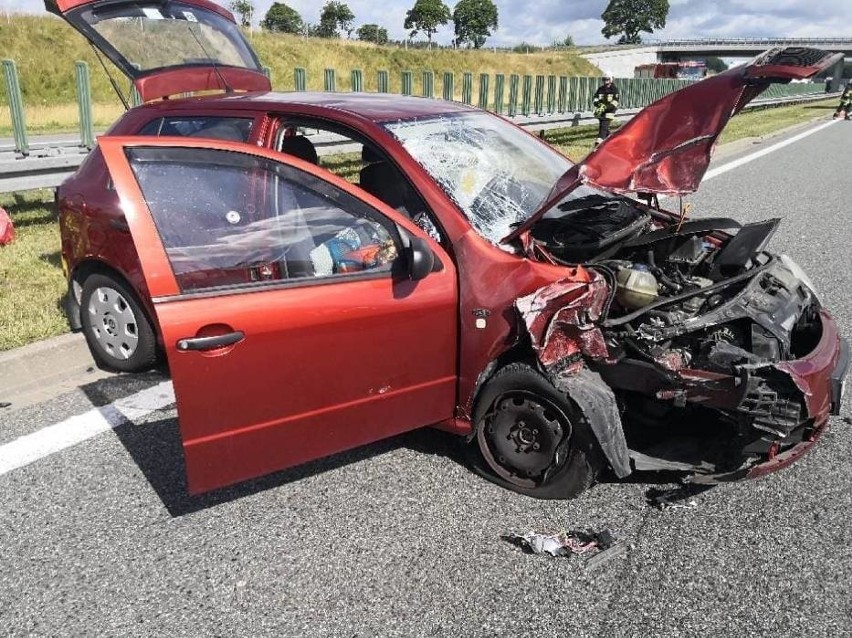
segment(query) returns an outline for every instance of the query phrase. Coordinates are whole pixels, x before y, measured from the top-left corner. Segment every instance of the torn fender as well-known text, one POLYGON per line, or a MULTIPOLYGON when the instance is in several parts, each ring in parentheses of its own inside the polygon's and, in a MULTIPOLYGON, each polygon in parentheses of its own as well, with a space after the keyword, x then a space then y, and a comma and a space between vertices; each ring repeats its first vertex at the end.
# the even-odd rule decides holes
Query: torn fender
POLYGON ((537 359, 555 387, 571 398, 582 412, 597 439, 606 458, 620 479, 631 473, 627 446, 614 393, 598 374, 586 368, 582 358, 603 359, 608 356, 608 350, 602 333, 596 325, 609 294, 605 280, 599 273, 591 272, 591 281, 561 280, 540 288, 531 294, 516 300, 515 306, 529 334, 537 359))
POLYGON ((596 271, 589 271, 590 281, 578 281, 570 279, 563 279, 538 289, 531 294, 517 299, 514 304, 531 338, 533 348, 543 367, 549 370, 555 366, 562 369, 567 366, 577 368, 581 362, 581 355, 594 359, 602 359, 608 357, 608 350, 602 333, 596 323, 600 316, 609 293, 605 280, 596 271))

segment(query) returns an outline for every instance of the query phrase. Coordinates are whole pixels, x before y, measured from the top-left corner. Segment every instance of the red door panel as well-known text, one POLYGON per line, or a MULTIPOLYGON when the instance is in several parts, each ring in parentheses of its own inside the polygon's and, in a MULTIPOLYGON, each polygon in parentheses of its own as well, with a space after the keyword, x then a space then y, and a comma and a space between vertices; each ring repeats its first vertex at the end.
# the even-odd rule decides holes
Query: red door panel
MULTIPOLYGON (((339 190, 361 197, 359 190, 316 167, 269 151, 229 142, 135 138, 102 138, 100 143, 134 237, 162 331, 175 391, 190 492, 197 493, 254 477, 450 418, 455 405, 458 307, 456 273, 448 256, 433 242, 433 250, 440 255, 443 268, 416 282, 389 272, 373 276, 328 278, 320 282, 274 282, 269 286, 246 285, 182 295, 151 214, 125 154, 126 146, 229 150, 274 160, 322 178, 339 190), (204 350, 190 349, 212 338, 230 342, 204 350)), ((380 211, 411 234, 423 234, 389 208, 380 211)), ((363 198, 374 209, 383 208, 368 196, 363 198)))
POLYGON ((395 282, 389 278, 156 304, 174 382, 191 491, 196 492, 254 477, 451 417, 455 398, 455 329, 435 329, 455 325, 456 308, 445 302, 455 287, 447 270, 419 281, 413 294, 399 298, 400 288, 412 288, 411 282, 395 282), (176 345, 182 338, 191 337, 214 320, 246 335, 230 352, 179 352, 176 345))

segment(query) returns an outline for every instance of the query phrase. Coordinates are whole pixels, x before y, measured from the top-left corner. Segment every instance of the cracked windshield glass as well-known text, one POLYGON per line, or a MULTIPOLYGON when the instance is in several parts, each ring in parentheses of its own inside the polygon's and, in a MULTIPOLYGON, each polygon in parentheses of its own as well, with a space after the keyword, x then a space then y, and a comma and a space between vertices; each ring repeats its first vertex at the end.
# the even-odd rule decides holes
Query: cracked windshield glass
POLYGON ((512 231, 513 227, 530 216, 541 206, 553 185, 573 165, 569 160, 535 138, 498 118, 484 113, 466 113, 427 119, 409 120, 386 123, 385 127, 398 138, 413 158, 425 168, 452 199, 458 204, 478 233, 495 244, 512 231))

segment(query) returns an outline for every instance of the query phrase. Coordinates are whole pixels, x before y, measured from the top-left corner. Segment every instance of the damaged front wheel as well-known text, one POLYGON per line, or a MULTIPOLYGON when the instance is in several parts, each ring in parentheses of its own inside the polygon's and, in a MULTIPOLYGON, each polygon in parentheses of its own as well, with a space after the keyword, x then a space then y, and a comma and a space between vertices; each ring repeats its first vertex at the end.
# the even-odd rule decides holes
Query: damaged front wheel
POLYGON ((475 465, 487 478, 505 487, 533 497, 549 499, 575 497, 591 485, 601 467, 601 455, 590 429, 571 399, 559 391, 542 375, 529 365, 517 363, 502 368, 489 381, 478 398, 475 416, 477 449, 481 457, 475 465))

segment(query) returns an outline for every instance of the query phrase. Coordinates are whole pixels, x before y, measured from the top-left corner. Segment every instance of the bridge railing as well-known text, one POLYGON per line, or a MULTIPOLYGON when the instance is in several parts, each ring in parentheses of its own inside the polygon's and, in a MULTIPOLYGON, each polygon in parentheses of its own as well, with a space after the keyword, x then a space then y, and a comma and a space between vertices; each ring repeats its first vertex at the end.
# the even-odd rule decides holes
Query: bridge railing
POLYGON ((745 46, 759 48, 770 48, 776 46, 802 46, 807 45, 825 48, 832 46, 838 46, 848 47, 852 46, 852 38, 714 38, 707 39, 646 40, 643 44, 660 48, 690 46, 706 47, 719 46, 745 46))

